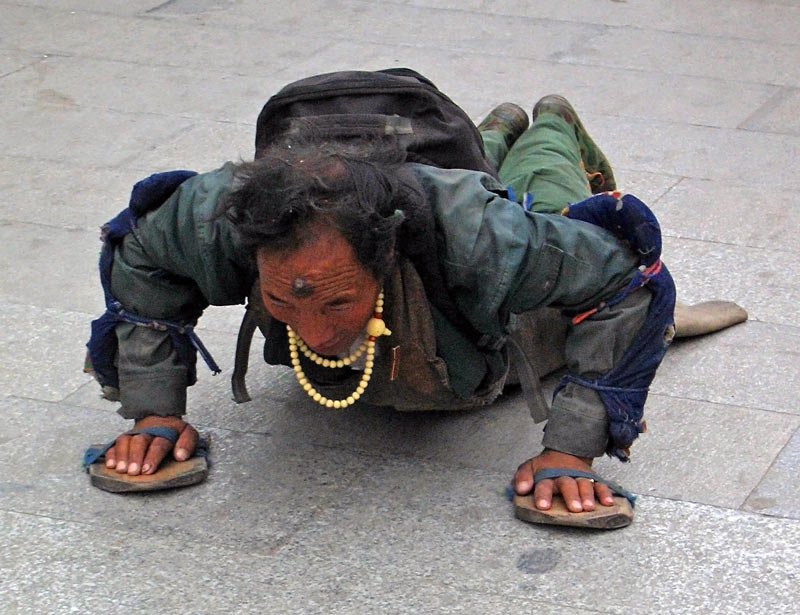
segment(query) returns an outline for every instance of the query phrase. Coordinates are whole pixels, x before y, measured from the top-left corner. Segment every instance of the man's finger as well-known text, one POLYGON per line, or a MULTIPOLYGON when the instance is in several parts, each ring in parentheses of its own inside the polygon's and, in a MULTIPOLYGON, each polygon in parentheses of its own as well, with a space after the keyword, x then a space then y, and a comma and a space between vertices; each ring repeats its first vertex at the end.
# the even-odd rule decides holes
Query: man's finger
POLYGON ((613 493, 610 488, 606 485, 602 483, 596 482, 594 485, 594 490, 598 501, 602 504, 606 506, 611 506, 614 504, 614 500, 613 493))
POLYGON ((538 482, 534 489, 534 501, 537 508, 541 510, 548 510, 551 508, 554 485, 554 481, 551 479, 546 479, 538 482))
POLYGON ((152 440, 153 436, 146 434, 137 434, 131 438, 129 448, 128 459, 127 474, 132 475, 137 475, 140 473, 145 455, 149 444, 152 440))
POLYGON ((175 458, 180 461, 183 461, 190 458, 193 454, 199 437, 198 433, 191 425, 186 424, 175 445, 173 454, 175 458))
POLYGON ((584 478, 578 478, 576 481, 583 510, 588 511, 594 510, 595 506, 595 502, 594 481, 584 478))
POLYGON ((153 439, 147 450, 141 470, 141 474, 153 474, 157 469, 159 465, 172 448, 172 444, 168 439, 157 437, 153 439))
POLYGON ((580 497, 577 484, 574 478, 563 476, 556 479, 556 487, 562 496, 568 509, 572 512, 581 512, 583 508, 580 497))
POLYGON ((533 489, 533 470, 531 461, 529 460, 519 466, 514 476, 514 484, 515 490, 518 495, 527 495, 533 489))
POLYGON ((117 471, 122 473, 126 472, 129 448, 131 438, 128 434, 123 434, 117 438, 115 446, 115 453, 116 463, 115 467, 117 471))
POLYGON ((115 446, 113 446, 105 453, 106 461, 105 463, 107 468, 115 468, 116 464, 116 457, 115 446))

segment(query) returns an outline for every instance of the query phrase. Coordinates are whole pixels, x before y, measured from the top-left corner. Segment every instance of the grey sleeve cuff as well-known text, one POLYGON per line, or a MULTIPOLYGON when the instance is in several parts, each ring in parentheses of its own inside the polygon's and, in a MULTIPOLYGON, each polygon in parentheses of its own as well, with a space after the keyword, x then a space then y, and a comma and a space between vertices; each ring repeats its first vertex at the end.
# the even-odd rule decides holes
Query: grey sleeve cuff
POLYGON ((169 333, 121 322, 116 329, 119 344, 118 363, 121 407, 118 413, 126 419, 138 419, 149 415, 168 416, 183 416, 186 411, 186 391, 188 380, 188 369, 179 359, 173 347, 169 333))
POLYGON ((543 441, 544 447, 576 456, 593 458, 604 455, 607 443, 608 421, 604 405, 595 391, 570 383, 557 396, 550 411, 543 441))

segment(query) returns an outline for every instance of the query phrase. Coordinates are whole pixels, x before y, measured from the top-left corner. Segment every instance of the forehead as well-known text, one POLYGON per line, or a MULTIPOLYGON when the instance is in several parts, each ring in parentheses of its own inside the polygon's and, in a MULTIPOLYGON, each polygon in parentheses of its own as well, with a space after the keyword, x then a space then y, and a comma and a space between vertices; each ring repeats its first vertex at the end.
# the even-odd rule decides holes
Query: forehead
POLYGON ((321 227, 314 230, 314 235, 297 249, 290 252, 272 252, 265 250, 258 250, 257 259, 262 289, 279 298, 320 296, 322 297, 357 288, 367 282, 371 277, 358 261, 351 246, 337 230, 321 227))

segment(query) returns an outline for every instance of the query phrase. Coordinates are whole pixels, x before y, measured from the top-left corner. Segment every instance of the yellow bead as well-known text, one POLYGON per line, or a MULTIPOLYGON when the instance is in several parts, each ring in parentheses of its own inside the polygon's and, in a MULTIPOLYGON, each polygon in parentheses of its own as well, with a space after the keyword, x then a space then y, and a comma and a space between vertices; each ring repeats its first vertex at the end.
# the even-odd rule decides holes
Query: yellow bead
POLYGON ((373 318, 368 322, 366 330, 368 335, 372 336, 377 337, 381 336, 386 328, 385 324, 382 319, 373 318))
POLYGON ((342 360, 337 360, 335 364, 335 367, 340 368, 344 367, 344 361, 342 360))
POLYGON ((322 396, 319 392, 316 392, 312 397, 315 402, 319 402, 321 400, 322 396))
POLYGON ((332 408, 334 404, 333 400, 328 399, 325 403, 325 406, 329 408, 332 408))
POLYGON ((330 365, 330 360, 328 359, 324 359, 321 364, 322 364, 323 367, 329 367, 330 365))
POLYGON ((308 383, 308 381, 306 377, 305 376, 298 378, 299 383, 301 386, 305 386, 306 383, 308 383))
POLYGON ((355 401, 356 398, 355 397, 351 395, 352 396, 347 397, 346 401, 347 405, 351 405, 356 402, 355 401))
POLYGON ((301 365, 295 365, 294 368, 293 368, 296 373, 300 373, 302 370, 300 366, 301 365))
POLYGON ((348 366, 352 363, 352 361, 350 357, 348 357, 342 360, 343 365, 348 366))
POLYGON ((293 358, 299 358, 299 355, 297 351, 295 349, 294 351, 290 351, 290 357, 293 358))
POLYGON ((352 399, 357 400, 359 399, 361 395, 356 391, 355 390, 351 396, 352 399))
POLYGON ((312 385, 310 383, 306 382, 303 386, 304 390, 307 392, 311 392, 313 389, 312 385))
POLYGON ((339 400, 337 400, 333 402, 333 407, 338 409, 342 407, 341 401, 339 400))
POLYGON ((362 382, 363 382, 365 386, 367 382, 369 382, 371 375, 365 373, 363 377, 362 378, 362 382))
POLYGON ((317 356, 314 357, 314 362, 319 365, 320 365, 323 363, 323 359, 321 357, 317 356))
POLYGON ((365 389, 364 388, 363 384, 361 384, 356 388, 356 392, 359 396, 362 395, 363 395, 365 389))
POLYGON ((371 367, 365 367, 364 372, 365 375, 371 375, 373 372, 373 368, 371 367))
POLYGON ((383 307, 376 307, 375 310, 375 312, 380 314, 381 313, 383 312, 383 307))

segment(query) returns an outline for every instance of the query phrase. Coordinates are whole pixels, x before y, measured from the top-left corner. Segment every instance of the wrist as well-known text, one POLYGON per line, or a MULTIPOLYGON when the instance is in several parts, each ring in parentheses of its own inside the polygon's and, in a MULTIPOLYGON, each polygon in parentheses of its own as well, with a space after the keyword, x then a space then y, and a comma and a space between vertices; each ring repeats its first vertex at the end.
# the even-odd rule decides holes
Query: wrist
POLYGON ((593 463, 594 457, 586 457, 580 456, 565 452, 550 448, 545 447, 540 456, 544 456, 545 455, 554 459, 561 457, 577 459, 590 467, 593 463))

